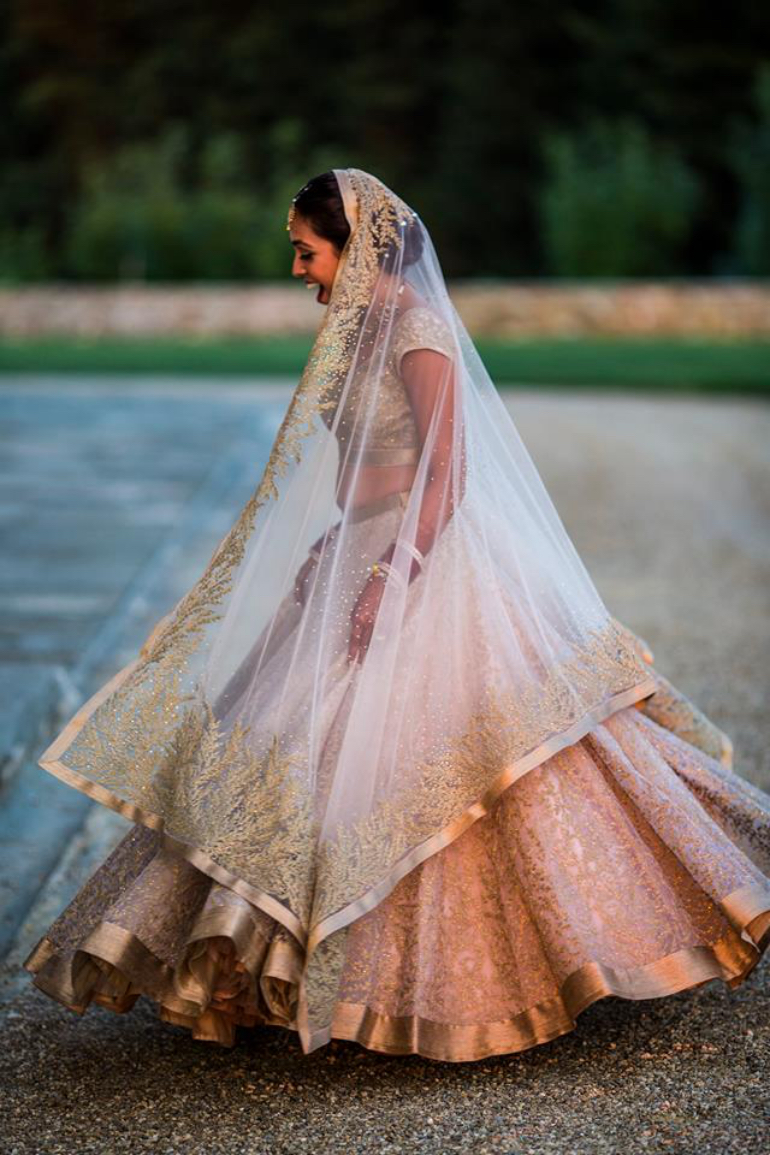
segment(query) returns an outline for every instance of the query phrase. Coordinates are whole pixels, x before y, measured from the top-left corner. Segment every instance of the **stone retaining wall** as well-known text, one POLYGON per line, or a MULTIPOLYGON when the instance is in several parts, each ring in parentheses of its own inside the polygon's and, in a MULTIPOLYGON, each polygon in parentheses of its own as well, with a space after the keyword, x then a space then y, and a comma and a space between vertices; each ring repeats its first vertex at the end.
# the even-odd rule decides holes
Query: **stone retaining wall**
MULTIPOLYGON (((583 283, 462 281, 449 284, 449 292, 472 336, 498 337, 603 335, 748 337, 770 335, 770 280, 583 283)), ((61 334, 84 337, 189 335, 194 336, 286 334, 315 331, 322 315, 313 293, 291 281, 249 286, 233 285, 146 286, 142 285, 100 286, 51 285, 0 290, 0 335, 17 338, 61 334)))

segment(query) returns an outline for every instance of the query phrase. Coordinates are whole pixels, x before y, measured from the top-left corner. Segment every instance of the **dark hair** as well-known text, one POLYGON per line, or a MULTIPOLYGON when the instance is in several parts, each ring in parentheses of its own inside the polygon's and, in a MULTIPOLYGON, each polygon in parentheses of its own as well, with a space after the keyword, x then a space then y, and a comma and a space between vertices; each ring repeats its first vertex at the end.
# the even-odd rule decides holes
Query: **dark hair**
MULTIPOLYGON (((333 244, 340 253, 351 234, 339 186, 333 171, 329 170, 312 178, 295 196, 292 203, 296 212, 310 223, 316 233, 333 244)), ((403 266, 410 265, 420 258, 423 247, 422 235, 416 218, 409 217, 404 238, 403 266)), ((380 265, 390 264, 396 254, 396 245, 392 241, 379 256, 380 265)))
POLYGON ((350 234, 350 228, 345 214, 343 202, 335 174, 330 170, 314 177, 292 198, 295 211, 310 223, 314 231, 320 236, 334 244, 337 250, 341 252, 350 234))

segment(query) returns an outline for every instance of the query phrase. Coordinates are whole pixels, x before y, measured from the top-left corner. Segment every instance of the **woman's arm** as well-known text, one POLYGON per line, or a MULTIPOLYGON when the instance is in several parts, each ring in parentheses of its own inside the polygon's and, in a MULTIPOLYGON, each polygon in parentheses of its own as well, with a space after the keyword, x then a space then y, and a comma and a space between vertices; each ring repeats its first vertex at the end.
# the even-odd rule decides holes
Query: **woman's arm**
POLYGON ((310 547, 309 554, 318 559, 323 548, 326 543, 332 536, 340 526, 341 520, 333 526, 323 532, 310 547))
MULTIPOLYGON (((460 430, 459 478, 454 478, 455 436, 455 415, 457 372, 453 360, 434 349, 416 348, 405 353, 401 362, 401 375, 410 399, 421 443, 430 445, 426 481, 423 491, 414 543, 422 556, 430 551, 454 512, 455 506, 454 483, 458 486, 457 504, 465 492, 465 452, 464 431, 460 430)), ((361 661, 365 655, 371 639, 387 572, 375 568, 366 581, 353 609, 347 661, 361 661)), ((398 549, 397 540, 389 545, 378 560, 410 582, 420 573, 422 565, 408 550, 398 549)))
POLYGON ((341 523, 339 522, 322 533, 310 547, 307 557, 300 568, 295 577, 294 590, 295 601, 304 605, 306 584, 315 566, 320 559, 322 551, 326 543, 336 531, 341 523))
MULTIPOLYGON (((425 445, 430 438, 429 459, 414 541, 414 545, 422 555, 427 554, 454 513, 455 502, 453 469, 455 432, 456 370, 454 362, 440 352, 425 347, 406 352, 401 361, 401 376, 408 393, 421 443, 425 445)), ((465 478, 464 455, 460 452, 461 470, 458 482, 458 500, 462 500, 465 478)), ((390 562, 396 548, 392 542, 380 558, 381 562, 390 562)), ((415 558, 408 573, 410 582, 420 571, 419 563, 415 558)))

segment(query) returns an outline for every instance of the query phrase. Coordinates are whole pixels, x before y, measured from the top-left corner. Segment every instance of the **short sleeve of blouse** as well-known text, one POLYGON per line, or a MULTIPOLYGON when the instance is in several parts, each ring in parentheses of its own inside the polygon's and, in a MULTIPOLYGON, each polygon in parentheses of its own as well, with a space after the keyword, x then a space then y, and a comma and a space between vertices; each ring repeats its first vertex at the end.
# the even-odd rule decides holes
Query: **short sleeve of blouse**
POLYGON ((425 348, 440 352, 452 360, 456 354, 450 328, 444 320, 430 309, 423 307, 415 307, 410 309, 397 321, 394 332, 393 361, 396 373, 400 375, 402 358, 408 351, 425 348))

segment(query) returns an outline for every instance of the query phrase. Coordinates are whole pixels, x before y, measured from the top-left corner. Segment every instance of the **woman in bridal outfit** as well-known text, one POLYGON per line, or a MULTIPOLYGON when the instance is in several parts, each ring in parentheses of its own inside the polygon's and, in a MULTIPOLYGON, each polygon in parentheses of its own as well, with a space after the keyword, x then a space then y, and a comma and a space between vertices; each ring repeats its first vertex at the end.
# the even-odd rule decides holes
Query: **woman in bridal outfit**
POLYGON ((135 658, 85 704, 39 759, 44 768, 132 820, 129 831, 25 960, 39 988, 80 1013, 92 1003, 125 1013, 141 994, 156 1002, 161 1018, 201 1039, 232 1045, 240 1028, 277 1027, 296 1031, 304 1054, 340 1037, 374 1050, 459 1061, 530 1048, 574 1029, 579 1011, 602 997, 653 999, 717 979, 734 988, 754 969, 770 938, 770 797, 733 771, 731 741, 655 669, 649 647, 606 609, 448 295, 431 236, 417 213, 371 173, 348 167, 315 176, 293 198, 287 221, 295 277, 303 279, 324 308, 323 319, 258 484, 194 587, 159 621, 135 658))

